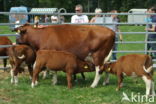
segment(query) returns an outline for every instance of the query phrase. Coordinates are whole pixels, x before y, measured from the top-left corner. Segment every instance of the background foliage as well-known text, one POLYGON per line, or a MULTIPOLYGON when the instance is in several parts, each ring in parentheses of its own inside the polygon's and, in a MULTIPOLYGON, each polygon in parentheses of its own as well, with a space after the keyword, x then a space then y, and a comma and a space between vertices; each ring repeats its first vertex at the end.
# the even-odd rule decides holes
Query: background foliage
POLYGON ((30 8, 35 7, 51 7, 51 8, 55 7, 59 8, 63 8, 67 9, 68 12, 74 12, 74 9, 73 9, 76 4, 81 4, 83 5, 86 12, 94 12, 94 10, 97 6, 98 7, 102 8, 104 12, 105 12, 109 11, 113 9, 117 9, 117 10, 125 12, 132 8, 147 8, 156 4, 156 0, 0 0, 0 11, 7 11, 11 8, 10 7, 16 6, 20 6, 22 5, 30 8))

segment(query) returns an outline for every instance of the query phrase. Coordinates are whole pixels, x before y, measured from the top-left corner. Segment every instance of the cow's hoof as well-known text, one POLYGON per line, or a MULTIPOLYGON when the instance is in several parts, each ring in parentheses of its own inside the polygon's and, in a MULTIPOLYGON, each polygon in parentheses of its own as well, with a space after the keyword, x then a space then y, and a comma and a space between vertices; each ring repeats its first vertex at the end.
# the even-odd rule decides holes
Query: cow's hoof
POLYGON ((34 88, 35 84, 33 83, 32 82, 31 87, 34 88))

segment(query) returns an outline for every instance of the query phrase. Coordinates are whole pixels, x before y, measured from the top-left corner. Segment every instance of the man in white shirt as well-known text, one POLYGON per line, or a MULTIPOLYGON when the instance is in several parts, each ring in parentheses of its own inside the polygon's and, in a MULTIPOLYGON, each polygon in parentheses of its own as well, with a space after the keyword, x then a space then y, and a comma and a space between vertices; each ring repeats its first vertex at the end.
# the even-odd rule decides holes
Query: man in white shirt
POLYGON ((78 4, 77 6, 76 4, 75 11, 77 14, 78 15, 73 15, 71 18, 71 23, 88 23, 89 22, 88 17, 89 16, 79 14, 83 12, 83 8, 82 5, 78 4))

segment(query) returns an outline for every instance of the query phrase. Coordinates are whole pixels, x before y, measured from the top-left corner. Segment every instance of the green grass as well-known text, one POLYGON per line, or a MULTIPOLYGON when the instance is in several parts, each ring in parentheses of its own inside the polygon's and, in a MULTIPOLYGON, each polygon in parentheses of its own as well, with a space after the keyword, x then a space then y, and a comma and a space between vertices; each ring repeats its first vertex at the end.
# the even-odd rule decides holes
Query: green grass
MULTIPOLYGON (((112 75, 111 74, 110 85, 104 86, 102 85, 104 74, 97 87, 93 89, 94 88, 90 88, 90 86, 94 78, 94 72, 92 73, 85 73, 86 77, 86 81, 83 80, 79 74, 78 78, 78 82, 73 82, 73 87, 70 91, 67 87, 66 77, 65 73, 61 72, 58 73, 58 84, 54 86, 52 85, 51 84, 51 76, 44 80, 43 81, 40 77, 39 83, 40 84, 33 89, 30 87, 31 83, 28 75, 20 75, 19 80, 19 85, 17 86, 10 84, 10 77, 9 73, 5 72, 0 72, 0 104, 144 104, 142 103, 132 103, 127 101, 121 102, 122 97, 122 93, 125 92, 129 97, 132 92, 136 94, 140 93, 141 95, 145 94, 145 86, 144 82, 140 79, 137 79, 138 83, 134 83, 134 78, 128 77, 127 76, 124 80, 124 87, 119 91, 115 91, 115 90, 117 86, 117 80, 116 76, 112 75)), ((144 44, 119 44, 119 50, 144 50, 144 44)), ((144 26, 121 26, 120 29, 124 32, 140 32, 144 31, 144 26)), ((140 35, 134 34, 136 35, 124 35, 124 41, 144 41, 145 38, 144 35, 140 35)), ((0 34, 12 34, 12 33, 7 26, 0 26, 0 34)), ((15 41, 15 37, 9 37, 13 42, 15 41)), ((118 56, 119 57, 125 54, 119 53, 118 56)), ((154 74, 154 78, 156 81, 156 77, 154 74)))
MULTIPOLYGON (((122 102, 121 101, 122 97, 122 93, 124 92, 130 96, 131 92, 135 93, 136 94, 140 93, 141 94, 145 94, 145 87, 144 83, 141 79, 137 79, 139 83, 135 83, 133 79, 129 77, 125 78, 124 83, 125 84, 123 88, 119 91, 115 91, 117 85, 117 81, 116 76, 112 75, 111 74, 110 85, 104 86, 102 86, 102 79, 100 82, 97 88, 93 88, 95 89, 89 87, 92 82, 94 77, 94 73, 87 73, 85 74, 87 79, 85 82, 79 75, 78 80, 78 82, 74 82, 73 84, 73 88, 71 90, 67 89, 66 79, 66 75, 63 72, 58 74, 58 84, 54 86, 55 85, 51 85, 51 76, 44 80, 40 79, 39 84, 39 85, 32 89, 30 85, 30 81, 28 76, 21 76, 19 80, 19 84, 18 86, 12 85, 10 83, 10 77, 8 76, 0 80, 0 100, 1 104, 54 104, 83 104, 133 104, 126 101, 122 102)), ((140 104, 138 103, 133 103, 136 104, 140 104)))

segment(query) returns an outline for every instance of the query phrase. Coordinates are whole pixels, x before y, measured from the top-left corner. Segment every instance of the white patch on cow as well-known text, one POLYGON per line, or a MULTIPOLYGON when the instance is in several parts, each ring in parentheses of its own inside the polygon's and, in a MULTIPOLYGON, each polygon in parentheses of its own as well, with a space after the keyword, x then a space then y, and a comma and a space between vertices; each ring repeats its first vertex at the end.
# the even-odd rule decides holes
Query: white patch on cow
POLYGON ((132 72, 131 76, 133 77, 137 77, 137 74, 134 72, 132 72))
POLYGON ((110 80, 109 73, 105 73, 105 77, 106 76, 103 83, 104 86, 108 84, 109 84, 109 78, 110 80))
POLYGON ((14 76, 15 85, 19 84, 18 83, 18 77, 16 76, 14 76))
POLYGON ((20 59, 24 59, 25 57, 25 55, 23 53, 22 55, 17 57, 20 59))
POLYGON ((146 73, 150 73, 151 72, 153 67, 151 65, 150 67, 146 69, 144 65, 143 68, 146 73))
POLYGON ((147 79, 147 77, 146 76, 142 76, 142 78, 144 81, 146 85, 146 95, 150 95, 150 91, 152 83, 151 79, 147 79))
POLYGON ((33 70, 34 70, 36 65, 36 61, 35 61, 33 66, 33 70))
POLYGON ((112 51, 111 49, 108 55, 104 60, 104 64, 105 63, 109 61, 111 56, 112 56, 112 51))
POLYGON ((33 89, 35 85, 32 81, 31 86, 33 89))
POLYGON ((10 72, 11 76, 11 84, 15 83, 14 82, 14 72, 12 68, 10 72))
POLYGON ((99 69, 100 71, 99 66, 96 66, 96 74, 93 82, 91 86, 93 88, 95 88, 96 87, 100 79, 101 75, 99 73, 99 69))
POLYGON ((57 81, 57 72, 55 70, 53 73, 52 84, 55 85, 56 85, 57 81))

